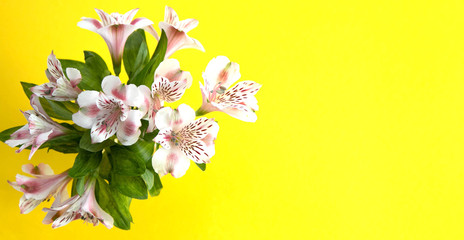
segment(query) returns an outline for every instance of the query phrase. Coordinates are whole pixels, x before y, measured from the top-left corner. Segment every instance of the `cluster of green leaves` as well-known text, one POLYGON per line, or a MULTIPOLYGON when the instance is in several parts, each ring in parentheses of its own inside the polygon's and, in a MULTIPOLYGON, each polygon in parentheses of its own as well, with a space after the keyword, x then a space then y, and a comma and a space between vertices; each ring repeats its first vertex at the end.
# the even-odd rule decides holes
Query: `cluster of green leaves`
MULTIPOLYGON (((129 229, 132 218, 129 209, 132 198, 139 199, 147 199, 148 195, 157 196, 163 187, 159 176, 153 169, 151 161, 155 148, 154 138, 159 132, 145 133, 149 123, 142 119, 141 135, 138 141, 130 146, 124 146, 117 143, 114 136, 101 143, 91 143, 90 130, 81 128, 75 124, 59 123, 68 129, 68 134, 53 138, 45 143, 40 147, 51 149, 63 153, 77 153, 73 166, 69 171, 69 175, 73 178, 72 195, 84 193, 85 185, 89 178, 96 178, 96 198, 101 208, 113 217, 115 226, 122 229, 129 229)), ((165 32, 163 31, 155 51, 150 57, 144 31, 140 29, 131 34, 126 42, 123 54, 124 67, 129 77, 128 84, 151 86, 154 80, 154 71, 164 59, 167 46, 167 40, 165 32)), ((111 74, 105 62, 96 52, 84 51, 84 62, 64 59, 59 59, 63 69, 70 68, 76 68, 81 72, 82 78, 79 89, 101 91, 101 83, 104 77, 111 74)), ((72 115, 80 109, 76 103, 70 101, 64 102, 40 98, 40 102, 45 111, 51 118, 68 121, 72 119, 72 115)), ((18 126, 6 130, 0 133, 0 141, 5 141, 9 139, 11 134, 23 126, 18 126)), ((29 90, 36 84, 21 82, 24 91, 29 99, 33 93, 29 90)), ((201 170, 205 170, 206 164, 197 164, 201 170)))

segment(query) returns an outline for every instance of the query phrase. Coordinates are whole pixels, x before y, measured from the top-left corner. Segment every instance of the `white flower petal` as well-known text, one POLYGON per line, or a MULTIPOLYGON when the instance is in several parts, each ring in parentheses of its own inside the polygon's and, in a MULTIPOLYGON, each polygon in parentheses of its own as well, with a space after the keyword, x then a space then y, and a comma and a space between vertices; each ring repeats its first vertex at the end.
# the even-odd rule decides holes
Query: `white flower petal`
POLYGON ((170 172, 172 176, 176 178, 182 177, 186 172, 190 166, 190 162, 188 158, 177 148, 173 148, 169 150, 163 149, 165 148, 160 148, 155 152, 153 156, 152 163, 154 170, 161 176, 163 176, 170 172))
POLYGON ((76 87, 80 82, 82 78, 81 74, 79 70, 75 68, 67 68, 66 71, 66 73, 71 83, 72 87, 76 87))
POLYGON ((165 13, 164 22, 174 25, 178 24, 179 20, 177 13, 170 7, 166 6, 165 9, 165 13))
POLYGON ((195 19, 189 18, 190 19, 186 19, 179 22, 179 30, 181 30, 185 32, 187 32, 198 26, 199 21, 195 19))
POLYGON ((95 91, 84 91, 80 93, 77 99, 77 102, 80 107, 86 107, 94 105, 97 103, 97 100, 99 96, 99 92, 95 91))
POLYGON ((101 86, 104 93, 109 96, 113 96, 122 100, 126 100, 126 94, 124 84, 123 86, 119 78, 119 77, 111 75, 107 76, 103 78, 101 86))
POLYGON ((131 110, 128 114, 128 115, 127 119, 119 124, 117 132, 117 137, 119 141, 120 141, 122 145, 131 145, 135 143, 138 139, 141 133, 140 129, 139 129, 141 125, 141 121, 140 120, 142 116, 141 112, 137 110, 131 110))
POLYGON ((53 77, 54 79, 58 79, 64 77, 64 76, 60 61, 58 60, 52 51, 47 60, 47 64, 48 70, 53 77))
POLYGON ((129 11, 123 15, 123 19, 124 23, 130 23, 136 14, 138 12, 139 8, 134 8, 136 9, 133 9, 129 11))
POLYGON ((150 20, 146 18, 138 18, 134 19, 134 20, 130 22, 130 24, 138 28, 143 28, 153 25, 154 23, 150 20))
POLYGON ((223 56, 219 56, 212 59, 208 64, 204 73, 203 72, 203 77, 205 81, 205 85, 208 91, 212 91, 217 84, 224 86, 225 89, 229 88, 230 86, 240 78, 239 65, 236 63, 230 61, 227 57, 223 56))
POLYGON ((97 32, 98 29, 103 27, 101 22, 97 20, 96 19, 83 17, 81 20, 77 25, 82 28, 85 29, 95 32, 97 32))

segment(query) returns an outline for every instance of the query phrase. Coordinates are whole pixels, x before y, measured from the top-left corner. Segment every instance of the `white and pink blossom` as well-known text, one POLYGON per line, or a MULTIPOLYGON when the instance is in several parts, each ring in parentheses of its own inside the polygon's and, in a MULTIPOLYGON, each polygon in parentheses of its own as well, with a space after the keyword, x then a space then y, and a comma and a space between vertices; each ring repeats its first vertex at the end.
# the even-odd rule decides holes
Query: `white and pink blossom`
POLYGON ((64 73, 60 62, 52 52, 48 57, 46 75, 49 80, 49 82, 41 85, 35 86, 30 89, 35 95, 49 99, 57 101, 69 101, 76 100, 77 96, 82 91, 77 87, 82 78, 79 70, 74 68, 66 68, 66 76, 64 73))
POLYGON ((166 6, 165 9, 165 14, 164 21, 159 23, 159 27, 166 32, 166 35, 168 40, 167 49, 166 53, 165 58, 169 58, 172 54, 178 50, 188 48, 192 48, 200 50, 205 51, 203 46, 199 41, 188 36, 187 33, 198 25, 198 20, 189 18, 185 20, 179 21, 179 18, 176 12, 170 7, 166 6))
POLYGON ((29 157, 30 160, 35 152, 43 144, 47 141, 61 135, 64 135, 67 131, 67 129, 52 120, 47 114, 42 107, 40 103, 39 99, 36 95, 32 95, 30 101, 32 106, 34 110, 25 111, 23 114, 29 123, 25 125, 16 131, 12 134, 9 139, 4 142, 11 147, 21 146, 16 152, 18 153, 28 147, 31 147, 31 151, 29 157))
MULTIPOLYGON (((116 71, 116 75, 119 75, 120 67, 124 48, 127 38, 136 30, 142 28, 146 28, 152 25, 152 21, 146 18, 139 18, 133 19, 139 9, 137 8, 124 14, 114 13, 109 14, 99 9, 95 9, 101 20, 101 21, 91 18, 83 17, 78 24, 79 27, 92 31, 102 36, 107 44, 111 54, 114 67, 116 71)), ((157 35, 153 28, 149 32, 157 38, 157 35)))
POLYGON ((51 228, 57 228, 66 225, 74 220, 81 219, 92 224, 95 226, 101 223, 110 230, 113 226, 114 221, 111 216, 101 208, 96 200, 95 193, 95 189, 96 179, 90 179, 86 184, 82 196, 76 195, 60 203, 56 202, 49 208, 42 209, 48 213, 42 223, 46 224, 53 223, 51 228))
POLYGON ((110 75, 105 77, 102 82, 102 86, 103 92, 91 91, 85 91, 80 94, 77 99, 80 109, 77 113, 73 114, 72 120, 78 125, 84 128, 91 129, 90 133, 91 137, 92 143, 98 143, 102 142, 116 134, 119 141, 124 145, 131 145, 137 141, 140 134, 141 118, 146 114, 140 109, 146 109, 142 106, 144 103, 144 99, 138 87, 133 84, 127 85, 123 85, 118 77, 110 75))
POLYGON ((186 89, 191 87, 192 81, 192 77, 189 71, 181 71, 179 62, 175 59, 165 59, 157 68, 154 75, 154 81, 152 85, 151 91, 145 86, 141 87, 141 91, 144 96, 147 108, 147 117, 149 124, 147 132, 152 132, 155 128, 155 116, 157 111, 163 106, 164 102, 171 103, 180 99, 184 94, 186 89))
POLYGON ((182 177, 186 172, 190 165, 189 158, 198 163, 210 163, 210 158, 214 156, 215 152, 214 142, 217 136, 219 130, 219 126, 214 120, 203 117, 195 120, 195 111, 187 105, 182 104, 175 110, 167 107, 163 108, 156 114, 155 121, 156 127, 160 130, 154 141, 162 146, 153 154, 152 164, 154 169, 161 177, 168 173, 177 178, 182 177))
POLYGON ((19 191, 24 193, 20 200, 19 206, 21 214, 26 214, 30 212, 42 202, 47 201, 53 196, 58 199, 63 199, 67 198, 67 194, 66 187, 71 179, 66 171, 60 174, 54 175, 52 170, 49 165, 41 163, 37 166, 30 164, 23 165, 22 168, 23 172, 28 173, 36 178, 27 177, 20 174, 16 175, 16 182, 7 181, 12 187, 19 191))
POLYGON ((203 86, 200 82, 200 87, 203 98, 203 102, 201 108, 197 111, 200 115, 215 111, 221 111, 233 117, 246 122, 255 122, 257 119, 255 112, 258 108, 257 100, 255 95, 261 87, 261 85, 253 81, 241 81, 228 90, 230 86, 240 78, 239 66, 236 62, 231 62, 226 56, 218 56, 209 62, 203 75, 205 85, 203 86))

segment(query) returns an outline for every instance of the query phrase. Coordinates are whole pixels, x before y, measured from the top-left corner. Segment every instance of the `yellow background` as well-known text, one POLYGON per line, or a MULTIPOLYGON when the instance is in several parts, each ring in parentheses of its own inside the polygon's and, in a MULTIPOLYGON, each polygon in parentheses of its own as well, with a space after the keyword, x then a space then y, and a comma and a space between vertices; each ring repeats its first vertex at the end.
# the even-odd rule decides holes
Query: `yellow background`
MULTIPOLYGON (((136 7, 141 7, 137 17, 147 17, 156 23, 162 21, 166 4, 174 8, 182 19, 191 17, 199 20, 201 24, 189 34, 205 46, 206 52, 183 50, 172 56, 180 60, 182 69, 192 72, 194 83, 180 102, 199 108, 201 98, 198 83, 209 60, 218 55, 225 55, 241 65, 242 80, 254 80, 264 85, 257 95, 259 102, 258 121, 253 124, 241 122, 220 113, 208 115, 219 120, 221 129, 216 144, 216 154, 204 173, 193 165, 184 177, 177 179, 167 176, 162 179, 164 186, 160 196, 143 201, 133 200, 131 210, 135 223, 130 231, 85 225, 78 221, 56 230, 41 223, 44 213, 40 210, 46 203, 27 215, 19 215, 18 202, 21 194, 5 183, 19 173, 22 164, 46 162, 59 173, 72 165, 74 156, 39 150, 31 161, 27 161, 28 151, 17 154, 5 144, 0 144, 1 157, 0 166, 0 239, 90 239, 98 237, 110 239, 442 239, 464 239, 464 33, 464 5, 462 1, 313 1, 305 3, 298 1, 109 1, 80 0, 76 1, 30 1, 0 0, 0 105, 2 129, 26 123, 19 111, 31 109, 18 81, 41 83, 48 81, 44 74, 47 56, 52 49, 59 58, 83 60, 82 50, 96 51, 110 64, 110 58, 106 45, 99 35, 75 26, 82 16, 97 18, 94 7, 110 12, 125 12, 136 7)), ((148 36, 153 51, 155 42, 148 36)))

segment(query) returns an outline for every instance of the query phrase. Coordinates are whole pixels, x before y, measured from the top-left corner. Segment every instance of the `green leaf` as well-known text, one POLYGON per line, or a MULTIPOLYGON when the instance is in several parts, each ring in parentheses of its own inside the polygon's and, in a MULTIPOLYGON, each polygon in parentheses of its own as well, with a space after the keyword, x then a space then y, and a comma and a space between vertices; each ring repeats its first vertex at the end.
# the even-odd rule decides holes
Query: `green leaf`
POLYGON ((112 167, 112 166, 109 160, 108 153, 106 150, 105 152, 103 152, 102 160, 100 164, 99 171, 100 177, 104 178, 105 179, 109 179, 110 174, 112 167))
POLYGON ((85 188, 85 177, 80 177, 82 178, 74 178, 73 181, 71 191, 71 196, 73 196, 77 194, 81 196, 84 192, 85 188))
POLYGON ((49 116, 57 119, 66 120, 72 120, 72 115, 78 111, 79 109, 78 105, 75 103, 69 102, 65 102, 49 100, 44 98, 39 98, 39 100, 42 106, 45 111, 49 116))
POLYGON ((104 61, 97 53, 89 51, 84 51, 85 63, 78 61, 73 60, 61 59, 60 60, 63 70, 70 67, 78 69, 81 73, 82 79, 78 86, 80 89, 101 91, 101 83, 104 77, 109 75, 112 73, 108 69, 107 65, 104 61))
POLYGON ((10 139, 11 134, 12 134, 23 126, 15 126, 17 127, 13 127, 5 130, 0 133, 0 141, 4 142, 9 139, 10 139))
POLYGON ((82 134, 77 132, 73 132, 66 134, 67 135, 58 136, 48 141, 40 147, 43 148, 48 147, 50 151, 50 149, 63 153, 78 153, 80 148, 79 147, 79 143, 82 136, 82 134))
POLYGON ((152 141, 146 141, 142 139, 139 139, 136 143, 130 146, 128 146, 128 149, 135 155, 146 163, 147 162, 151 162, 152 157, 154 152, 154 144, 156 144, 152 141))
POLYGON ((151 170, 147 169, 146 169, 144 174, 141 175, 141 176, 145 182, 147 186, 148 189, 151 189, 153 187, 154 183, 154 175, 151 170))
POLYGON ((113 167, 112 172, 119 175, 132 176, 138 176, 142 175, 145 171, 145 164, 144 160, 140 157, 139 153, 131 151, 128 147, 117 145, 111 147, 111 164, 113 167))
POLYGON ((154 174, 154 183, 153 187, 149 190, 151 196, 157 196, 159 195, 161 190, 163 187, 161 180, 158 174, 153 171, 152 173, 154 174))
POLYGON ((113 217, 114 222, 114 226, 124 230, 129 230, 132 219, 129 209, 131 199, 119 193, 116 189, 112 188, 107 184, 105 180, 98 178, 97 180, 95 193, 97 202, 102 209, 113 217))
POLYGON ((83 135, 80 141, 79 146, 81 148, 88 151, 93 152, 98 152, 102 150, 107 147, 109 147, 115 144, 115 143, 112 139, 108 139, 104 141, 101 143, 92 143, 91 141, 90 130, 87 130, 83 135))
POLYGON ((154 73, 156 69, 159 65, 164 59, 166 53, 167 45, 167 39, 166 34, 163 29, 160 39, 156 48, 150 60, 139 72, 129 79, 128 84, 134 84, 138 86, 142 85, 146 85, 150 88, 154 80, 154 73))
POLYGON ((206 169, 206 164, 204 163, 194 163, 203 171, 207 170, 206 169))
POLYGON ((113 172, 111 176, 111 179, 110 186, 115 188, 116 189, 121 193, 129 197, 139 199, 146 199, 148 198, 147 187, 142 177, 138 176, 126 176, 117 174, 113 172))
POLYGON ((98 167, 102 158, 102 153, 100 152, 95 153, 86 151, 85 150, 81 150, 75 159, 73 167, 69 170, 69 176, 76 178, 82 177, 87 175, 98 167))
POLYGON ((134 32, 129 36, 127 40, 124 48, 123 59, 124 65, 126 72, 129 77, 129 79, 133 77, 137 72, 141 70, 143 66, 149 61, 149 53, 145 37, 145 33, 143 29, 139 29, 134 32))
POLYGON ((31 90, 29 89, 32 87, 36 86, 36 84, 24 82, 21 82, 22 87, 24 92, 29 99, 30 99, 31 95, 33 94, 31 90))

